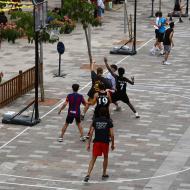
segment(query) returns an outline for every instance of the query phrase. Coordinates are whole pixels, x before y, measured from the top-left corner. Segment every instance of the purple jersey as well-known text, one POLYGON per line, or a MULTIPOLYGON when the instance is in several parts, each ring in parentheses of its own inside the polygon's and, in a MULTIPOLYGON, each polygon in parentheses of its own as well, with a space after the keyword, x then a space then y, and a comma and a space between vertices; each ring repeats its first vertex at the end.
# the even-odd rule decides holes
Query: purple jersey
POLYGON ((68 101, 69 105, 68 114, 69 116, 80 117, 80 107, 81 103, 84 104, 85 104, 85 102, 84 98, 81 94, 75 93, 70 94, 68 95, 66 100, 68 101))

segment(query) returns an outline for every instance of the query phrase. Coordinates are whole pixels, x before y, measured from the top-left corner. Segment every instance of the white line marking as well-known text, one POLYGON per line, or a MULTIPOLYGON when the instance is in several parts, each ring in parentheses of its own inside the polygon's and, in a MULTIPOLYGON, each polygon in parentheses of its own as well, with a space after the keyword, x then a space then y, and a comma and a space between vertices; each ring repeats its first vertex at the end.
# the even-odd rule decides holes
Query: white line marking
POLYGON ((23 184, 19 183, 5 182, 1 182, 0 180, 0 184, 14 185, 19 186, 31 187, 42 188, 49 189, 64 190, 74 190, 76 189, 71 189, 59 187, 53 187, 49 186, 37 185, 23 184))
POLYGON ((9 141, 1 146, 0 149, 0 150, 4 148, 6 146, 13 141, 18 137, 28 130, 30 127, 25 128, 21 133, 20 133, 9 141))
MULTIPOLYGON (((140 181, 149 180, 154 179, 167 177, 172 175, 176 175, 182 173, 183 173, 190 170, 190 166, 189 168, 187 168, 183 170, 178 171, 169 173, 167 174, 157 176, 149 177, 140 178, 126 179, 107 180, 105 181, 89 181, 89 183, 97 184, 97 183, 101 184, 110 183, 121 183, 125 182, 140 181)), ((55 180, 49 179, 35 178, 22 176, 12 175, 4 174, 0 174, 0 176, 4 176, 17 178, 26 179, 36 180, 43 181, 56 182, 67 183, 78 184, 82 184, 85 182, 81 181, 64 180, 59 179, 55 180)), ((0 182, 0 183, 4 183, 5 182, 0 182)))

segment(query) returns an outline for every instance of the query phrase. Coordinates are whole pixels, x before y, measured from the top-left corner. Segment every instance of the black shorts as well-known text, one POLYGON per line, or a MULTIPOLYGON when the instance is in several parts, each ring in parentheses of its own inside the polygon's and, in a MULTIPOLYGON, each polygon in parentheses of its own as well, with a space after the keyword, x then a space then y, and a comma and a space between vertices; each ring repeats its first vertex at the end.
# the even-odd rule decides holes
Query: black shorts
POLYGON ((112 102, 114 103, 118 101, 121 101, 127 104, 129 103, 129 99, 126 93, 124 94, 117 93, 113 93, 112 96, 112 102))
POLYGON ((72 124, 74 120, 74 118, 77 124, 81 122, 80 116, 76 117, 77 116, 73 116, 67 115, 66 122, 66 123, 71 124, 72 124))
POLYGON ((164 33, 160 33, 159 31, 158 36, 158 42, 163 42, 164 33))
POLYGON ((155 38, 158 39, 159 34, 159 30, 157 29, 155 29, 155 38))

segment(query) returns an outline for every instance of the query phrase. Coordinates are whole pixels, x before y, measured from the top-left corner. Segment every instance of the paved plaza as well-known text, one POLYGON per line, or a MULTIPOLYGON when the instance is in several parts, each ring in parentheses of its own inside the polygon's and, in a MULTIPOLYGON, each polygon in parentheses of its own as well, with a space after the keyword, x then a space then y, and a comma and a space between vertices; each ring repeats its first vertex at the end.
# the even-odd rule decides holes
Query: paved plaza
MULTIPOLYGON (((116 150, 110 151, 108 172, 110 176, 109 180, 101 181, 102 169, 102 158, 98 158, 89 183, 83 183, 83 179, 86 174, 91 155, 86 149, 86 143, 80 142, 78 131, 74 123, 69 127, 62 143, 56 142, 66 117, 67 109, 63 111, 61 115, 57 114, 60 107, 67 94, 71 92, 71 83, 80 83, 80 92, 86 96, 91 84, 90 77, 90 72, 87 67, 89 63, 84 32, 79 24, 72 34, 62 35, 60 39, 65 45, 66 51, 62 58, 62 73, 66 74, 66 78, 53 78, 58 69, 58 54, 56 50, 56 44, 44 44, 44 72, 45 94, 46 98, 56 100, 53 105, 40 104, 39 108, 41 121, 37 126, 33 127, 0 124, 0 190, 47 190, 51 189, 60 190, 174 190, 185 190, 190 189, 190 64, 189 56, 190 52, 190 22, 188 18, 183 18, 184 23, 178 23, 178 18, 173 19, 176 23, 174 38, 174 47, 169 58, 171 65, 161 65, 163 57, 158 55, 152 56, 149 52, 154 42, 154 29, 151 24, 150 12, 151 6, 148 0, 138 0, 137 27, 137 52, 136 56, 110 55, 109 50, 121 41, 126 39, 123 30, 123 5, 114 6, 114 10, 106 12, 102 27, 92 28, 92 49, 93 57, 97 63, 103 66, 103 57, 107 56, 109 63, 124 67, 126 71, 126 77, 135 76, 135 86, 128 86, 128 96, 142 118, 136 119, 130 108, 120 102, 123 111, 116 112, 111 105, 111 115, 114 125, 116 150)), ((16 75, 20 71, 34 66, 34 44, 27 44, 26 39, 16 40, 16 44, 2 43, 0 51, 0 67, 4 74, 4 81, 16 75)), ((0 120, 4 112, 11 111, 18 112, 34 98, 34 90, 33 90, 0 110, 0 120)), ((91 109, 87 113, 82 125, 86 134, 90 126, 93 110, 91 109)), ((173 7, 173 0, 162 0, 162 11, 165 16, 173 7)), ((129 0, 129 13, 133 14, 133 3, 129 0)), ((159 2, 155 1, 155 5, 157 8, 159 2)), ((29 109, 26 114, 32 114, 29 109)))

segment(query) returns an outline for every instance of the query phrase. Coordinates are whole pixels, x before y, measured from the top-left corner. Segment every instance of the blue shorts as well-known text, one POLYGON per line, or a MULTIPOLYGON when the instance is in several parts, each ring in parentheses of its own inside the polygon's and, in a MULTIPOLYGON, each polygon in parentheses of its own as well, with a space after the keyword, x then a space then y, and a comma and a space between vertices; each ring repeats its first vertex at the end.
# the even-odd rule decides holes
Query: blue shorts
POLYGON ((97 12, 97 16, 102 17, 103 13, 102 8, 100 7, 98 7, 97 12))

